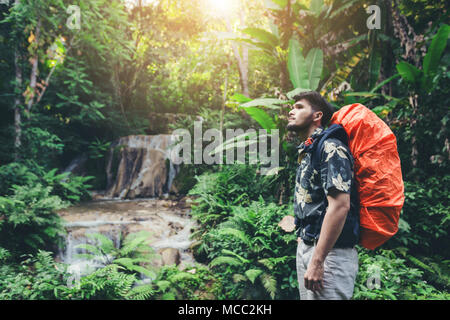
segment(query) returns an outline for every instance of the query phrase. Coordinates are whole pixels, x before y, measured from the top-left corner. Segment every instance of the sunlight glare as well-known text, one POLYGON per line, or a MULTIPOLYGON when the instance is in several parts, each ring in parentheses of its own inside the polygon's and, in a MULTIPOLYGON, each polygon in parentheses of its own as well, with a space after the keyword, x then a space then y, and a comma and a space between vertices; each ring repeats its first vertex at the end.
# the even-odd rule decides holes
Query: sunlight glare
POLYGON ((207 0, 208 4, 209 10, 211 10, 213 14, 222 16, 231 14, 234 9, 235 9, 237 5, 236 0, 207 0))

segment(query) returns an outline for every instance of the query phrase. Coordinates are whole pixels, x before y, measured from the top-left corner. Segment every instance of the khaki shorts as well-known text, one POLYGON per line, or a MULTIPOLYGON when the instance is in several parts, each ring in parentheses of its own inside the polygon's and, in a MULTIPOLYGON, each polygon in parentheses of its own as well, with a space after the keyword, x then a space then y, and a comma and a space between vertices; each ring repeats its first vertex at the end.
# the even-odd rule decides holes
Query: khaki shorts
POLYGON ((347 300, 352 298, 355 281, 358 270, 358 256, 356 248, 333 248, 326 257, 324 264, 323 290, 315 292, 305 289, 304 282, 304 275, 314 252, 315 246, 309 246, 299 240, 297 250, 296 261, 300 295, 300 300, 347 300))

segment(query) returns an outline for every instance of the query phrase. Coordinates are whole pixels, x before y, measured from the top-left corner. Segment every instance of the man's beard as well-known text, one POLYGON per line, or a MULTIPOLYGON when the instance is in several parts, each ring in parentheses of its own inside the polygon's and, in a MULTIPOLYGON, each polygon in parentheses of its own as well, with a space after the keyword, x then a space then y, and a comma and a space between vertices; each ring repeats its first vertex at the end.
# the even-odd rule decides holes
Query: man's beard
POLYGON ((289 131, 298 132, 296 133, 304 131, 308 129, 310 125, 310 123, 306 122, 307 123, 299 124, 288 124, 286 128, 289 131))

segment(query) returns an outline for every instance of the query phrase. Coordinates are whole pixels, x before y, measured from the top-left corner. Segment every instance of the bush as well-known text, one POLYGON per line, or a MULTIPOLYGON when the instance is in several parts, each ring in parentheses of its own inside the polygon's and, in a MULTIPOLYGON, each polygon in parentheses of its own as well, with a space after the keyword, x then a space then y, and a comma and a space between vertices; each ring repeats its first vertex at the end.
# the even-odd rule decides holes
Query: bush
MULTIPOLYGON (((82 300, 88 299, 95 300, 122 300, 127 298, 133 286, 137 281, 135 274, 128 274, 124 272, 125 268, 115 264, 111 264, 97 270, 90 274, 82 277, 79 280, 75 279, 71 286, 63 285, 59 286, 55 292, 55 297, 59 299, 82 300)), ((66 282, 70 281, 67 277, 66 282)))
POLYGON ((55 288, 63 285, 63 281, 65 266, 54 262, 50 252, 39 250, 35 256, 31 255, 27 255, 25 260, 18 264, 14 261, 7 261, 11 256, 6 249, 0 248, 0 300, 38 300, 55 299, 55 288))
POLYGON ((376 252, 371 252, 361 249, 359 253, 359 262, 360 266, 356 281, 353 299, 368 300, 366 299, 381 300, 387 299, 392 300, 427 299, 450 299, 450 294, 445 292, 440 292, 423 280, 423 272, 415 268, 408 267, 405 260, 397 257, 394 251, 390 250, 379 250, 376 252))
POLYGON ((285 233, 278 225, 279 221, 286 215, 293 212, 292 208, 265 203, 261 196, 259 201, 251 202, 248 207, 234 206, 228 219, 206 234, 203 241, 207 252, 210 266, 223 285, 223 291, 217 296, 221 299, 289 299, 298 298, 297 280, 295 262, 297 243, 295 233, 285 233))
POLYGON ((256 200, 261 196, 273 201, 274 190, 271 187, 271 177, 259 175, 255 166, 241 165, 227 165, 222 167, 222 170, 214 173, 207 172, 196 178, 198 181, 194 188, 189 191, 189 195, 198 196, 196 203, 192 208, 192 215, 201 225, 201 230, 206 231, 225 220, 229 215, 233 206, 239 205, 246 206, 252 201, 256 200))
POLYGON ((52 188, 37 184, 34 186, 25 185, 21 186, 14 185, 13 189, 14 193, 9 197, 0 197, 0 246, 5 248, 18 255, 26 253, 35 253, 40 249, 53 249, 61 240, 60 235, 64 233, 60 217, 54 212, 69 205, 69 203, 63 201, 57 196, 51 195, 52 188))
POLYGON ((430 255, 447 253, 444 258, 449 259, 447 246, 450 241, 450 212, 445 204, 449 200, 450 194, 447 187, 450 183, 450 174, 443 177, 430 177, 423 183, 405 181, 405 201, 401 216, 400 232, 389 242, 389 246, 407 246, 418 254, 430 255))
POLYGON ((177 266, 171 265, 173 266, 163 266, 160 270, 157 277, 150 286, 153 288, 153 294, 152 299, 161 300, 173 300, 177 299, 188 300, 215 299, 213 291, 218 291, 220 285, 214 278, 214 276, 208 268, 204 266, 198 265, 188 267, 184 270, 179 270, 177 266))
POLYGON ((47 171, 42 167, 33 161, 25 161, 21 163, 14 162, 0 167, 0 195, 8 196, 13 194, 15 185, 20 186, 33 186, 40 183, 45 187, 51 187, 51 194, 58 196, 63 200, 75 203, 84 200, 91 199, 88 190, 92 185, 85 183, 93 178, 77 176, 67 173, 57 174, 57 168, 47 171))
POLYGON ((39 182, 39 177, 27 166, 22 163, 17 162, 13 162, 6 165, 0 166, 0 195, 5 196, 13 194, 13 185, 32 185, 39 182))

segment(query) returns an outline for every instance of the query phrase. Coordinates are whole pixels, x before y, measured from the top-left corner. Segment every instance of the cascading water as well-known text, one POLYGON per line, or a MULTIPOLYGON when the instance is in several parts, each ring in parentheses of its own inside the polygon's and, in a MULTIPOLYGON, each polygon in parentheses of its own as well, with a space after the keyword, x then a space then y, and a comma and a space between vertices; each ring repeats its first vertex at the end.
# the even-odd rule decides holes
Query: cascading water
POLYGON ((172 163, 170 155, 170 148, 176 138, 172 135, 165 135, 145 136, 139 135, 137 136, 129 136, 121 138, 111 146, 110 152, 107 163, 107 188, 106 195, 111 198, 128 199, 153 197, 160 196, 169 191, 178 168, 172 163), (169 169, 166 165, 167 160, 169 163, 169 169))
MULTIPOLYGON (((120 235, 146 230, 152 234, 151 245, 157 252, 169 248, 179 252, 181 263, 189 263, 194 261, 189 249, 191 242, 189 238, 191 230, 194 224, 189 215, 190 209, 175 201, 156 198, 160 196, 167 195, 180 168, 170 161, 170 148, 175 139, 173 135, 159 135, 155 136, 130 136, 122 138, 112 145, 107 164, 107 171, 108 183, 105 198, 77 205, 60 212, 60 216, 65 220, 65 227, 68 233, 65 249, 58 255, 61 261, 70 265, 69 271, 84 274, 105 264, 101 261, 88 261, 77 256, 87 252, 76 246, 85 243, 93 243, 86 234, 93 233, 100 233, 112 239, 117 249, 120 245, 120 235), (120 153, 116 155, 117 171, 113 169, 114 151, 122 146, 120 153)), ((165 261, 155 261, 156 266, 162 265, 165 261)))

